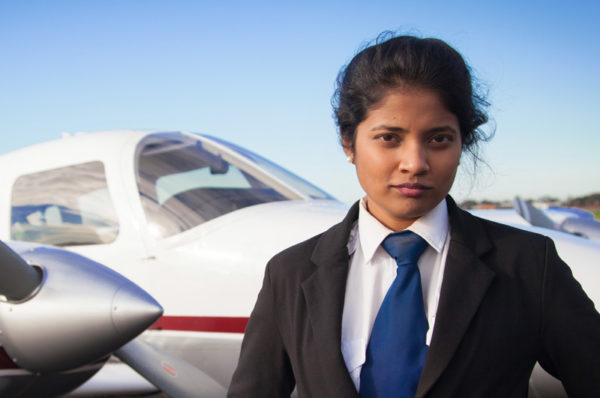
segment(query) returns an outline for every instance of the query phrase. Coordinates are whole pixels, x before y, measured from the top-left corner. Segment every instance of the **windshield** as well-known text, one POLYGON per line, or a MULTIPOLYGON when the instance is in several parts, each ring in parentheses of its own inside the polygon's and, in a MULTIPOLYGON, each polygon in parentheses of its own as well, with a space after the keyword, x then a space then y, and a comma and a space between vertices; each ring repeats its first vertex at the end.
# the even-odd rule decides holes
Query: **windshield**
POLYGON ((264 170, 300 192, 313 199, 326 199, 333 200, 334 198, 324 191, 309 182, 289 171, 265 158, 244 148, 215 137, 204 135, 208 138, 228 147, 249 160, 255 163, 264 170))
MULTIPOLYGON (((179 133, 161 133, 148 136, 138 145, 136 157, 136 178, 141 201, 153 235, 160 237, 170 236, 194 227, 204 222, 236 210, 263 203, 287 200, 295 200, 304 198, 294 189, 290 188, 259 168, 244 160, 199 139, 179 133)), ((330 198, 324 193, 323 198, 330 198)))

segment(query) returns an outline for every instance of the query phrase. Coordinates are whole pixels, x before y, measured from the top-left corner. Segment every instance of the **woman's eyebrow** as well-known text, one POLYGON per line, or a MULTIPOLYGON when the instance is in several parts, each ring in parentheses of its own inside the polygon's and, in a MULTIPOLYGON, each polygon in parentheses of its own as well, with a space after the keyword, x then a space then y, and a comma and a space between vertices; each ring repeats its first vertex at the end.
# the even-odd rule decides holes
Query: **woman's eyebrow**
MULTIPOLYGON (((382 124, 383 125, 378 125, 372 128, 371 131, 379 131, 381 130, 393 132, 399 132, 403 133, 408 131, 406 128, 398 126, 393 126, 382 124)), ((458 131, 454 128, 449 125, 443 125, 441 126, 437 126, 427 130, 427 132, 436 133, 448 131, 458 135, 458 131)))
POLYGON ((444 126, 440 126, 429 129, 428 132, 432 133, 447 132, 451 132, 455 134, 458 134, 458 130, 457 132, 456 129, 448 125, 442 125, 444 126))
POLYGON ((402 127, 398 126, 391 126, 383 124, 381 125, 379 125, 372 128, 371 131, 375 131, 384 130, 394 132, 407 132, 408 130, 402 127))

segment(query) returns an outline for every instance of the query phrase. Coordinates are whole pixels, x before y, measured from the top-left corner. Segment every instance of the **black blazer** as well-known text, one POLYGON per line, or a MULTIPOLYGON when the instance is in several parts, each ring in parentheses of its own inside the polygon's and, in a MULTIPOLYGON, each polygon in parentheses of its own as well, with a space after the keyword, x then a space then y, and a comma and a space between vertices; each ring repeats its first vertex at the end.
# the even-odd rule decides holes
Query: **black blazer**
MULTIPOLYGON (((600 397, 600 316, 565 263, 558 257, 553 243, 549 238, 478 218, 458 208, 452 199, 447 197, 451 238, 435 325, 430 346, 416 397, 527 397, 528 381, 535 362, 539 361, 546 370, 561 379, 570 397, 600 397)), ((228 398, 289 397, 295 385, 299 397, 359 398, 341 355, 341 326, 349 258, 347 248, 348 236, 358 215, 358 204, 354 204, 342 222, 319 235, 279 253, 267 265, 264 282, 246 330, 238 366, 233 376, 228 398)))

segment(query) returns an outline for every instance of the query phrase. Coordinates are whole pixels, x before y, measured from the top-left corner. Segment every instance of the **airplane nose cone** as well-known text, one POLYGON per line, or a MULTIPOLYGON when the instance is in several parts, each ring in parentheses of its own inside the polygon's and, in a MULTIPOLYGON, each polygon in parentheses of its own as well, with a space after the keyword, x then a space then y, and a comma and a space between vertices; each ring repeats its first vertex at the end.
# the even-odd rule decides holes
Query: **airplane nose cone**
POLYGON ((127 339, 135 337, 147 328, 159 318, 163 314, 163 309, 155 299, 135 284, 134 283, 122 285, 114 296, 112 304, 112 318, 115 328, 120 336, 127 339))

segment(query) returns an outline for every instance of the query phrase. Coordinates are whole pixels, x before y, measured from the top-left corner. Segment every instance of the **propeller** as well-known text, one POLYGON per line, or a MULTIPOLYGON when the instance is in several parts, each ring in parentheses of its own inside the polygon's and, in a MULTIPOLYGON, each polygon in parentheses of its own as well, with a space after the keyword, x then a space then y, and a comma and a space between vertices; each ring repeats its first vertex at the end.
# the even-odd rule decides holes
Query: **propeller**
POLYGON ((145 342, 138 338, 128 343, 116 351, 115 355, 162 391, 173 398, 223 398, 227 395, 225 388, 196 367, 182 359, 145 342))
POLYGON ((226 396, 225 388, 209 376, 191 364, 138 338, 131 340, 159 317, 162 313, 162 308, 151 296, 130 281, 113 271, 80 255, 55 248, 39 246, 19 254, 18 244, 14 242, 9 246, 0 241, 0 294, 7 299, 0 302, 0 345, 20 367, 43 374, 66 370, 81 366, 114 351, 115 355, 166 394, 173 398, 221 398, 226 396), (43 264, 44 272, 38 272, 37 268, 29 265, 22 257, 35 264, 43 264), (58 331, 54 327, 57 318, 66 326, 58 331), (45 330, 44 340, 39 338, 39 329, 45 330))
POLYGON ((45 373, 58 372, 74 369, 102 358, 133 339, 159 318, 163 308, 144 290, 113 270, 81 255, 54 247, 12 242, 0 245, 0 256, 1 272, 9 271, 8 278, 3 274, 1 280, 6 286, 0 292, 10 300, 0 300, 0 344, 18 366, 33 372, 45 373), (37 266, 31 267, 27 263, 38 264, 43 277, 41 283, 35 270, 37 266))
POLYGON ((36 271, 36 269, 28 264, 18 255, 6 245, 0 241, 0 275, 3 275, 0 279, 0 294, 10 301, 18 301, 23 300, 30 296, 40 284, 42 279, 42 275, 36 271))

